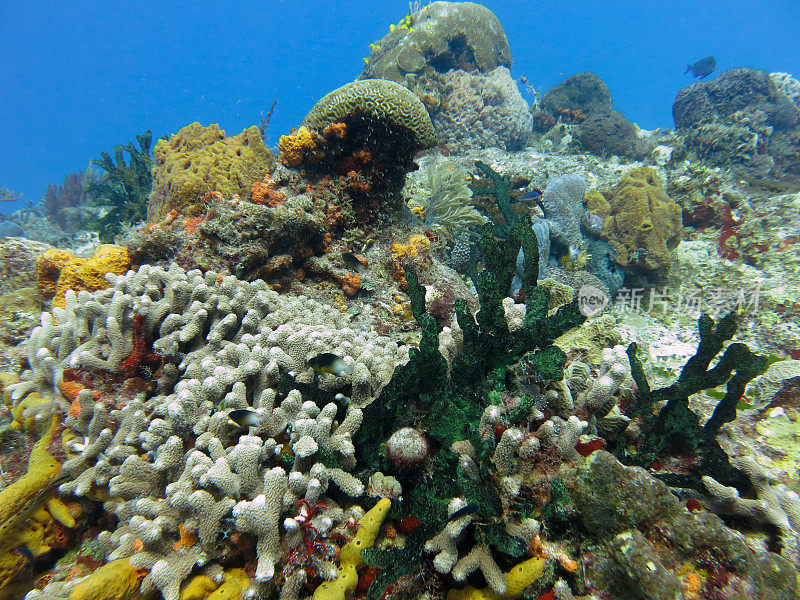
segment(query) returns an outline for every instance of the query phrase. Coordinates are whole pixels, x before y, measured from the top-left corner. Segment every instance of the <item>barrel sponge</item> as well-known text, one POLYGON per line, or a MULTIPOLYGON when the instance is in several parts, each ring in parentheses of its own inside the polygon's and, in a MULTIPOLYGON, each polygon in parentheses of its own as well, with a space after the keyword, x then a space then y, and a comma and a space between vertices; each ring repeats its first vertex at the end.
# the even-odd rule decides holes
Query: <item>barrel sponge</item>
POLYGON ((237 194, 244 198, 248 197, 253 183, 262 180, 271 169, 273 162, 272 154, 264 144, 258 128, 253 126, 234 136, 227 137, 216 123, 205 127, 196 122, 183 128, 169 138, 159 140, 154 149, 153 189, 150 195, 148 210, 148 221, 158 221, 174 209, 179 210, 189 205, 201 202, 208 192, 218 192, 227 197, 237 194))
POLYGON ((647 168, 636 168, 624 175, 612 193, 608 194, 607 203, 593 202, 592 195, 587 198, 588 209, 604 218, 603 233, 617 252, 615 261, 627 269, 643 272, 652 271, 667 266, 670 258, 670 251, 679 245, 683 233, 681 207, 665 193, 655 169, 647 168))
POLYGON ((378 42, 370 46, 372 50, 360 79, 381 78, 403 83, 407 74, 420 73, 428 66, 442 73, 456 69, 486 73, 500 66, 511 67, 511 56, 509 44, 499 19, 487 7, 471 2, 452 2, 436 1, 406 17, 378 42))
POLYGON ((303 121, 303 126, 311 128, 322 128, 334 123, 349 122, 358 119, 374 120, 382 123, 392 130, 405 132, 409 134, 413 146, 419 151, 436 145, 436 135, 428 113, 421 101, 409 90, 394 82, 377 79, 369 79, 349 83, 325 95, 314 105, 303 121))

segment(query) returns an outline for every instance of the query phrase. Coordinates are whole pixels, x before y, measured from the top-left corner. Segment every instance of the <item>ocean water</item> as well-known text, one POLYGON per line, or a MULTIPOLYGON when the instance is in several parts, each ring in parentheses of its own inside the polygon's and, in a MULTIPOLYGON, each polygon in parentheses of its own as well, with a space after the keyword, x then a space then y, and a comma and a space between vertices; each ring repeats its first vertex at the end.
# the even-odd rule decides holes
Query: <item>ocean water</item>
POLYGON ((0 600, 792 600, 800 598, 800 40, 800 3, 578 1, 525 3, 79 2, 0 7, 0 559, 0 600))
MULTIPOLYGON (((405 2, 228 2, 223 6, 210 2, 55 2, 32 7, 5 2, 0 9, 0 122, 0 185, 25 194, 26 200, 36 202, 44 195, 48 183, 62 183, 65 175, 85 168, 90 160, 149 128, 157 139, 193 121, 217 124, 230 133, 258 123, 259 113, 277 100, 269 131, 270 143, 299 123, 317 98, 360 74, 369 44, 379 39, 409 9, 405 2)), ((540 2, 486 2, 502 22, 511 46, 514 77, 526 76, 532 86, 546 90, 573 73, 586 70, 597 72, 610 86, 616 106, 644 129, 672 128, 671 105, 677 91, 691 80, 684 66, 710 54, 718 58, 718 73, 737 65, 800 74, 800 45, 795 26, 800 18, 800 4, 791 0, 756 3, 741 1, 630 2, 625 0, 563 2, 551 0, 540 2)))

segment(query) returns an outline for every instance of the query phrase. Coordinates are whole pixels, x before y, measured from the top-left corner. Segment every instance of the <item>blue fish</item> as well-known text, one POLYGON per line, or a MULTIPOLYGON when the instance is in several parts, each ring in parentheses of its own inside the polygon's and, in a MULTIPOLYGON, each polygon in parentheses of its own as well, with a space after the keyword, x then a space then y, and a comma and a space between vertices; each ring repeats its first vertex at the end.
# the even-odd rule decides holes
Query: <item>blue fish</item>
POLYGON ((25 233, 23 229, 17 224, 7 220, 2 220, 4 221, 0 221, 0 238, 7 237, 24 237, 25 233))
POLYGON ((693 64, 688 65, 684 74, 691 73, 697 78, 704 78, 711 74, 716 69, 716 60, 714 56, 708 56, 693 64))

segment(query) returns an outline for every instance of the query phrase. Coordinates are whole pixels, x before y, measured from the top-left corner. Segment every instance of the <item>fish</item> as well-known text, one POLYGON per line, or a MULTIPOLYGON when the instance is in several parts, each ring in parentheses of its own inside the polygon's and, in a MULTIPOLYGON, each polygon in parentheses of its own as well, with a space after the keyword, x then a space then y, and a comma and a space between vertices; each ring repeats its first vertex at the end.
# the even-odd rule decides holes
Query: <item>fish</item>
POLYGON ((543 192, 537 188, 534 188, 524 194, 520 199, 523 200, 537 200, 543 196, 543 192))
POLYGON ((338 377, 343 377, 347 374, 352 373, 353 367, 345 363, 343 358, 333 353, 321 353, 307 360, 307 362, 316 372, 332 374, 338 377))
POLYGON ((25 233, 23 229, 17 224, 7 220, 2 220, 4 221, 0 221, 0 238, 7 237, 24 237, 25 233))
POLYGON ((341 256, 343 261, 347 267, 355 271, 361 271, 367 267, 368 262, 364 259, 351 252, 342 252, 341 256))
POLYGON ((260 425, 265 420, 265 416, 264 414, 251 409, 237 409, 232 411, 228 415, 228 419, 241 428, 260 425))
POLYGON ((704 78, 711 74, 716 68, 716 60, 714 56, 709 56, 700 60, 693 64, 688 65, 684 74, 691 73, 697 78, 704 78))

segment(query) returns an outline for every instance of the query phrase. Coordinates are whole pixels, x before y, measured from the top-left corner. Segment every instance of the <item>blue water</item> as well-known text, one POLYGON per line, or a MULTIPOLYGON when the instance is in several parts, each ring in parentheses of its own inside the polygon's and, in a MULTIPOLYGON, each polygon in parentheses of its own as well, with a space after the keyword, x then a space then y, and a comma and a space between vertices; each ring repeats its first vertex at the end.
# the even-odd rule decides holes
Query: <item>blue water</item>
MULTIPOLYGON (((231 135, 258 122, 260 109, 266 111, 278 99, 268 132, 269 144, 298 123, 318 97, 359 75, 369 43, 377 40, 408 11, 408 2, 263 1, 259 2, 69 1, 18 4, 0 3, 0 185, 25 194, 25 200, 36 202, 44 195, 48 182, 62 183, 65 174, 85 168, 89 161, 149 128, 157 138, 196 120, 204 124, 217 122, 231 135)), ((671 106, 675 93, 692 79, 683 73, 686 65, 712 53, 717 57, 717 72, 742 65, 800 75, 800 0, 785 0, 756 3, 748 0, 700 1, 612 0, 538 1, 484 1, 499 16, 511 45, 514 77, 525 75, 532 84, 545 90, 577 71, 594 70, 609 84, 616 107, 644 128, 672 127, 671 106)), ((0 210, 8 213, 14 208, 6 203, 0 210)))

